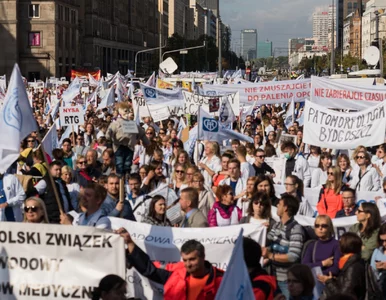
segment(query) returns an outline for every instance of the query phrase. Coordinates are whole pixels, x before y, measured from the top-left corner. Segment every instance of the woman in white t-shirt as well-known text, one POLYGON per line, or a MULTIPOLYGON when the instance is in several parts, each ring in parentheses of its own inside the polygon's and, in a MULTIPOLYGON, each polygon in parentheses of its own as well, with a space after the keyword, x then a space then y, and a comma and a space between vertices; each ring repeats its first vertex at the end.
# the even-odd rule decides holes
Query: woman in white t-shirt
POLYGON ((248 211, 248 215, 240 219, 240 224, 244 223, 255 224, 261 224, 267 227, 268 232, 272 227, 275 221, 272 219, 271 212, 271 202, 269 197, 266 193, 262 192, 258 192, 254 194, 249 204, 248 211))
POLYGON ((307 156, 307 161, 309 165, 310 171, 311 173, 319 167, 321 151, 321 148, 316 146, 310 145, 310 152, 308 158, 307 156))

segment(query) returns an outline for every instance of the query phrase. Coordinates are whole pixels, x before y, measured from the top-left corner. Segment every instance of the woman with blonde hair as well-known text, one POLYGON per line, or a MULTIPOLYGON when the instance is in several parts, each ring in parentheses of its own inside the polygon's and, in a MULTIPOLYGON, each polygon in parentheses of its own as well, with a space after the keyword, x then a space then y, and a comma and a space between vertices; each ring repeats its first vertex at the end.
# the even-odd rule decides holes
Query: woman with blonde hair
POLYGON ((80 187, 78 183, 76 182, 72 182, 72 171, 71 167, 67 166, 63 166, 61 170, 61 178, 66 184, 66 186, 70 195, 72 207, 76 210, 78 210, 78 199, 80 191, 80 187))
POLYGON ((312 240, 304 245, 304 254, 301 263, 306 265, 312 268, 316 267, 320 267, 324 275, 328 275, 330 272, 335 276, 337 276, 339 269, 338 265, 339 261, 341 255, 339 249, 339 242, 334 237, 334 229, 332 221, 330 217, 326 215, 320 215, 315 218, 314 229, 317 240, 312 240))
POLYGON ((188 184, 185 183, 186 174, 186 170, 185 165, 180 163, 176 163, 175 166, 175 168, 172 177, 172 183, 170 184, 170 188, 172 188, 179 197, 180 193, 183 189, 188 187, 188 184))
POLYGON ((27 199, 26 199, 24 203, 24 218, 23 222, 28 223, 49 223, 45 204, 42 199, 41 199, 37 197, 31 197, 27 199))
POLYGON ((341 171, 339 167, 335 166, 336 167, 329 167, 327 173, 327 180, 326 184, 322 186, 319 197, 319 201, 317 207, 318 214, 323 215, 327 215, 331 218, 335 218, 336 213, 343 208, 343 201, 341 192, 344 190, 344 186, 342 182, 342 176, 341 171))

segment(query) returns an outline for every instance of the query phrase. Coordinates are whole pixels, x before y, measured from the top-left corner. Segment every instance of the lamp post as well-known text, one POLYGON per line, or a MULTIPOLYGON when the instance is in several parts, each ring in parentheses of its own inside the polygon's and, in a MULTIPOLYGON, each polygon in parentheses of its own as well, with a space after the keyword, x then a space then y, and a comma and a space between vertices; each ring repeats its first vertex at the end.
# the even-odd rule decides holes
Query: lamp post
POLYGON ((153 48, 144 50, 138 51, 135 56, 135 76, 137 76, 137 62, 138 54, 142 53, 155 51, 160 49, 162 52, 162 49, 166 47, 166 43, 164 46, 160 47, 153 48))
POLYGON ((331 69, 330 73, 331 75, 335 74, 335 37, 334 30, 335 24, 334 15, 335 5, 334 0, 332 0, 332 20, 331 37, 332 35, 331 42, 331 62, 330 69, 331 69))

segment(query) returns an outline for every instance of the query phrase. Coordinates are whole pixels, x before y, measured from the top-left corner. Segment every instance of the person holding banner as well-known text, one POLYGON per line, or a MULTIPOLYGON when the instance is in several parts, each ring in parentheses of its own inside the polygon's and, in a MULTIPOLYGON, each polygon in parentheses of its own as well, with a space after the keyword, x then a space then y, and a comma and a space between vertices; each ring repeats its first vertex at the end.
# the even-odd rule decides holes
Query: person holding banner
POLYGON ((354 170, 352 176, 353 177, 350 183, 350 187, 358 191, 377 191, 381 189, 380 179, 379 175, 376 169, 372 166, 370 154, 366 151, 359 151, 355 158, 357 164, 359 168, 354 170))
POLYGON ((165 300, 173 300, 177 299, 182 300, 199 299, 214 300, 221 283, 223 277, 224 271, 215 267, 209 262, 205 260, 205 248, 201 243, 195 240, 189 240, 182 245, 181 250, 182 261, 177 263, 168 264, 162 268, 157 268, 146 253, 136 246, 128 232, 123 227, 115 232, 119 234, 124 238, 127 248, 127 259, 130 264, 135 267, 139 273, 155 282, 163 285, 164 289, 163 295, 165 300))

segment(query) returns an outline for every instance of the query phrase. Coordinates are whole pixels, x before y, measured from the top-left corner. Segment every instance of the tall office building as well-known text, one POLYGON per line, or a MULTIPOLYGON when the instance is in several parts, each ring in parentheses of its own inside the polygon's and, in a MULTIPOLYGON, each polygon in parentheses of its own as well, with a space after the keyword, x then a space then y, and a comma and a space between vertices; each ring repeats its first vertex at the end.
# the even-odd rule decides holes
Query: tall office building
POLYGON ((272 52, 272 41, 266 40, 267 41, 259 42, 258 41, 257 54, 257 58, 266 58, 271 57, 273 53, 272 52))
POLYGON ((330 16, 328 11, 326 10, 322 10, 324 11, 315 11, 312 16, 313 26, 313 37, 316 41, 318 47, 328 46, 328 39, 329 27, 332 28, 329 25, 331 22, 330 16))
POLYGON ((258 58, 257 57, 257 46, 258 34, 256 29, 245 29, 241 31, 241 56, 242 56, 244 60, 249 60, 258 58))

